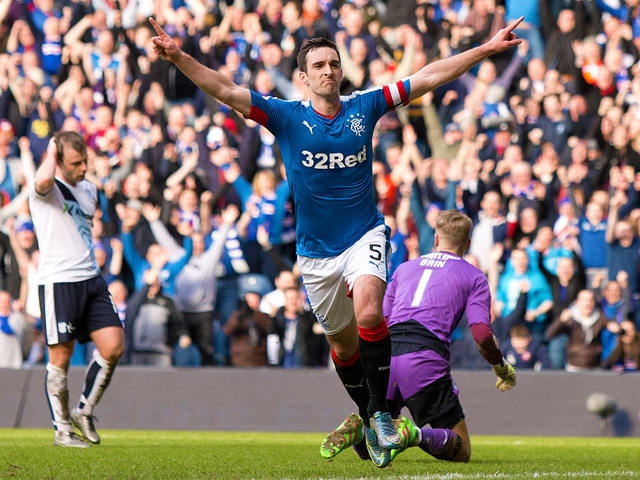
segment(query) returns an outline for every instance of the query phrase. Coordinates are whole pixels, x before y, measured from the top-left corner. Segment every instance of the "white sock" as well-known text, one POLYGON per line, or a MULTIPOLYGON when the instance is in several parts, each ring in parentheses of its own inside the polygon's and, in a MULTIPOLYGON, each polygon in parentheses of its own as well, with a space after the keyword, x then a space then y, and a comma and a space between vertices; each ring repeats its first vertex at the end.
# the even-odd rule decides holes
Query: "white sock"
POLYGON ((67 375, 66 371, 47 362, 46 368, 47 372, 45 382, 45 386, 52 419, 55 430, 71 432, 72 428, 69 418, 67 375))
POLYGON ((81 396, 75 409, 78 414, 91 415, 94 407, 96 406, 109 383, 116 365, 109 363, 97 353, 87 367, 85 374, 85 380, 81 396))

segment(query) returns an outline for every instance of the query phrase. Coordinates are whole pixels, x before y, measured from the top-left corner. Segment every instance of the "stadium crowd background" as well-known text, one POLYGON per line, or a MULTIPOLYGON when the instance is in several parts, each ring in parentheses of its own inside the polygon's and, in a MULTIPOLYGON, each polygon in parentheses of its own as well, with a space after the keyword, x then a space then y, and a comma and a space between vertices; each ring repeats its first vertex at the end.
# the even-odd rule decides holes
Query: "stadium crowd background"
MULTIPOLYGON (((341 94, 382 86, 406 77, 430 62, 480 45, 516 17, 526 17, 515 33, 526 41, 516 49, 491 58, 453 82, 382 118, 375 129, 373 170, 376 202, 391 228, 390 273, 401 262, 432 251, 436 215, 443 209, 458 208, 475 221, 468 259, 488 274, 493 296, 494 328, 508 360, 517 368, 600 369, 634 370, 640 365, 640 237, 640 0, 302 0, 226 0, 0 0, 0 205, 0 366, 18 368, 45 362, 37 289, 37 247, 26 201, 29 184, 55 130, 81 131, 89 147, 87 179, 98 187, 100 210, 94 222, 94 250, 127 333, 125 363, 188 366, 206 365, 327 367, 328 346, 308 307, 295 264, 295 220, 277 143, 267 130, 207 96, 170 63, 158 58, 151 47, 151 14, 188 54, 260 94, 304 101, 306 93, 297 76, 296 54, 306 38, 324 36, 338 43, 344 72, 341 94)), ((464 318, 451 346, 453 368, 488 368, 475 348, 464 318)), ((93 351, 77 345, 72 364, 85 364, 93 351)))

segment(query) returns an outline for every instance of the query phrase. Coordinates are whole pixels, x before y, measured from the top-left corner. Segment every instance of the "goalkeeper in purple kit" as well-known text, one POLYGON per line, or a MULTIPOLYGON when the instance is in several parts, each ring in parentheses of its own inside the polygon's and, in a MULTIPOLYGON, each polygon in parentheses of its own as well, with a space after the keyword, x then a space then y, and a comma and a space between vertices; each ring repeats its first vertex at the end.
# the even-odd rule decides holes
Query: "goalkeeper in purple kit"
POLYGON ((415 424, 405 417, 397 417, 395 423, 404 440, 402 448, 392 450, 391 459, 408 447, 417 446, 438 459, 457 462, 469 462, 471 449, 464 413, 458 397, 458 390, 451 376, 449 360, 449 349, 452 334, 465 313, 478 350, 491 366, 498 379, 495 385, 500 391, 508 391, 516 385, 516 371, 504 358, 491 328, 490 310, 491 300, 488 282, 482 271, 466 262, 462 257, 469 246, 472 223, 469 217, 453 209, 440 212, 436 225, 435 246, 437 251, 404 263, 399 266, 387 288, 384 300, 383 309, 391 337, 392 351, 390 378, 387 399, 396 417, 404 405, 408 408, 415 424))
POLYGON ((400 265, 387 289, 383 307, 388 323, 392 341, 392 358, 390 380, 387 397, 390 405, 396 403, 396 414, 404 404, 409 409, 415 425, 403 416, 397 422, 406 439, 405 447, 392 452, 392 458, 407 446, 417 446, 437 458, 450 461, 467 462, 471 453, 469 436, 463 411, 458 398, 458 390, 452 379, 449 362, 449 349, 452 334, 465 312, 477 347, 498 378, 495 386, 501 391, 508 391, 516 385, 515 370, 503 357, 491 327, 490 310, 491 300, 488 282, 483 272, 466 262, 462 257, 469 246, 472 223, 469 217, 455 210, 440 212, 436 226, 435 243, 436 251, 400 265), (428 423, 433 428, 425 428, 428 423))

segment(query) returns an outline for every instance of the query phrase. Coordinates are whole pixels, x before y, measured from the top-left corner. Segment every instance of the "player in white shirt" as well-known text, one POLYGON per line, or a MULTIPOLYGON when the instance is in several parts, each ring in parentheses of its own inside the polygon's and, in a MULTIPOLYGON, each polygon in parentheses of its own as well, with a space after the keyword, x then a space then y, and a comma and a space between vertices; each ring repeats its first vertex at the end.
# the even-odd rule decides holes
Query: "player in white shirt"
POLYGON ((30 187, 29 204, 40 249, 38 270, 41 315, 49 357, 45 386, 55 431, 54 445, 84 447, 99 443, 100 439, 94 427, 93 409, 101 397, 124 350, 124 332, 105 280, 101 277, 94 256, 91 228, 97 200, 97 193, 94 186, 84 178, 87 167, 87 148, 84 138, 76 132, 58 132, 50 141, 45 158, 35 173, 35 181, 30 187), (76 341, 83 343, 93 340, 98 352, 87 367, 82 393, 75 409, 70 414, 68 403, 67 372, 76 341), (72 422, 80 429, 85 441, 72 431, 72 422))

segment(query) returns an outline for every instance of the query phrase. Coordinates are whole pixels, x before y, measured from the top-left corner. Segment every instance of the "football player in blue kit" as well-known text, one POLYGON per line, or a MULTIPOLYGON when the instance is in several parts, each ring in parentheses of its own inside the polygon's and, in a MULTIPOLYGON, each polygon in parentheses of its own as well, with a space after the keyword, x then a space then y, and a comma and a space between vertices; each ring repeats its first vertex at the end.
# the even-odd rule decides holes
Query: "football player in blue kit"
MULTIPOLYGON (((311 306, 328 339, 337 373, 350 396, 357 405, 364 424, 364 435, 368 453, 377 467, 385 467, 390 461, 390 451, 402 444, 402 438, 394 426, 386 399, 391 357, 391 343, 388 329, 382 313, 382 303, 386 286, 388 231, 374 201, 372 167, 373 156, 372 141, 375 124, 385 114, 456 78, 486 58, 521 43, 513 32, 522 19, 501 30, 487 43, 458 55, 429 64, 418 72, 394 84, 355 93, 347 97, 340 96, 339 87, 343 75, 339 53, 334 43, 322 38, 308 39, 298 54, 299 78, 308 89, 309 101, 288 101, 262 96, 235 84, 220 73, 206 67, 180 49, 154 19, 149 18, 158 35, 152 38, 154 52, 174 64, 198 86, 213 97, 267 128, 275 135, 281 151, 295 208, 298 261, 311 306)), ((327 459, 348 446, 362 441, 362 436, 340 436, 340 428, 323 442, 320 453, 327 459)))

